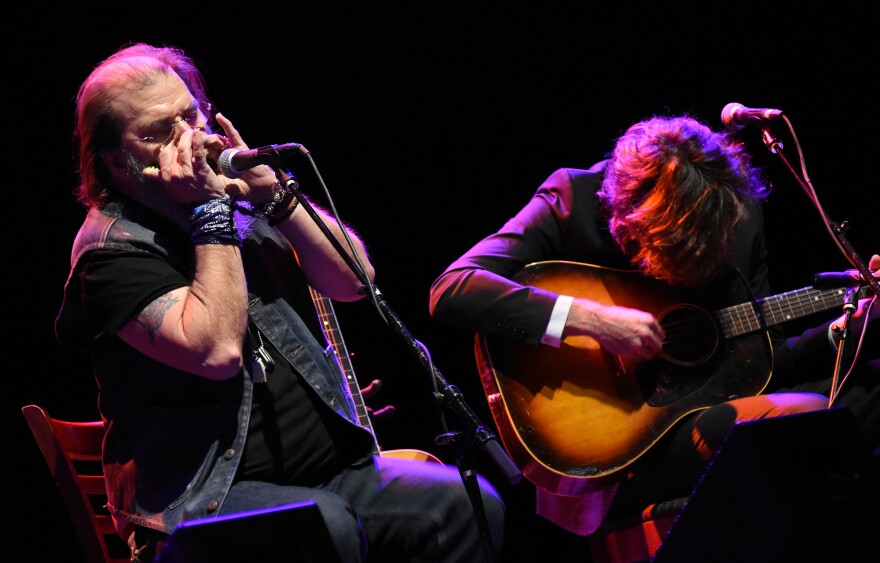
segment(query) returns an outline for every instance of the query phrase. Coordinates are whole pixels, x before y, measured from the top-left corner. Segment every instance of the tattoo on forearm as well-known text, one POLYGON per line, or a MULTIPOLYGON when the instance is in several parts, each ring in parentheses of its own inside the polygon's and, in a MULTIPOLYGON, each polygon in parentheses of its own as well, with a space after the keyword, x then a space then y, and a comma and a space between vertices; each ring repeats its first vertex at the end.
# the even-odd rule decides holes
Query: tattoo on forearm
POLYGON ((137 318, 137 322, 147 331, 151 343, 155 341, 156 332, 161 325, 165 314, 169 308, 177 302, 178 298, 169 295, 165 295, 155 300, 144 308, 137 318))

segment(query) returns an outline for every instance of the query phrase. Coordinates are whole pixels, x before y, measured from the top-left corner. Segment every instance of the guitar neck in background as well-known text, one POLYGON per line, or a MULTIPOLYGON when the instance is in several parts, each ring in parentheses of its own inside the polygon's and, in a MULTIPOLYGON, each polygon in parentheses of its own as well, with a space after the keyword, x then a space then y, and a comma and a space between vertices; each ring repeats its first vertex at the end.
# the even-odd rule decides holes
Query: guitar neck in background
MULTIPOLYGON (((375 442, 376 437, 366 404, 363 398, 343 336, 333 307, 332 300, 310 287, 308 287, 318 316, 322 331, 329 346, 333 349, 346 381, 350 397, 355 408, 359 425, 369 430, 373 434, 375 442)), ((378 442, 376 446, 378 452, 378 442)))
POLYGON ((369 411, 366 406, 358 381, 355 375, 350 356, 347 350, 331 299, 310 287, 310 293, 327 343, 333 350, 346 380, 350 397, 355 409, 359 425, 367 429, 373 436, 374 453, 386 456, 434 462, 442 464, 441 460, 432 454, 418 449, 407 449, 381 450, 372 423, 369 411))

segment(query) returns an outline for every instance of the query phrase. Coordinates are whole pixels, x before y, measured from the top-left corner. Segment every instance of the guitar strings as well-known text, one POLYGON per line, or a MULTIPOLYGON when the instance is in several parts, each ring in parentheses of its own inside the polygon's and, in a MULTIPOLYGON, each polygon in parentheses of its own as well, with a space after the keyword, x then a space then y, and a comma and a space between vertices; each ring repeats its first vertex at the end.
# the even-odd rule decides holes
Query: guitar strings
MULTIPOLYGON (((725 339, 750 333, 810 314, 825 311, 839 303, 844 291, 839 288, 828 290, 820 290, 810 287, 806 287, 762 299, 725 308, 715 312, 711 317, 725 339)), ((674 348, 680 352, 691 352, 698 348, 695 343, 705 344, 707 338, 705 316, 694 316, 686 319, 662 322, 665 332, 664 347, 674 348)))

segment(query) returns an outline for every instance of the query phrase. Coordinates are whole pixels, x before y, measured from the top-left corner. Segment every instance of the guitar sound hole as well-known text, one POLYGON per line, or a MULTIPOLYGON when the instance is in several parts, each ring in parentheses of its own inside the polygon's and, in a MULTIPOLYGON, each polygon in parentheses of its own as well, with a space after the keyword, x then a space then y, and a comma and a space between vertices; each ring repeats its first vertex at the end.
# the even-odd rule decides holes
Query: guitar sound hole
POLYGON ((693 305, 685 304, 674 307, 660 316, 660 321, 666 333, 661 355, 667 360, 673 363, 684 366, 696 366, 706 361, 714 354, 719 342, 719 332, 712 318, 706 311, 693 305))

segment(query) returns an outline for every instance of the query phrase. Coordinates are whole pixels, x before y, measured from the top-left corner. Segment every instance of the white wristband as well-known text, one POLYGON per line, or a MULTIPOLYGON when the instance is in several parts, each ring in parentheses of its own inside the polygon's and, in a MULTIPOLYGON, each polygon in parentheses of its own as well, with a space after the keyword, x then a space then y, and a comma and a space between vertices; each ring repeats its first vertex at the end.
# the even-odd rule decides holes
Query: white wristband
POLYGON ((544 334, 541 339, 541 343, 558 348, 561 344, 562 340, 562 335, 569 312, 574 298, 571 296, 560 295, 555 304, 547 327, 544 334))

